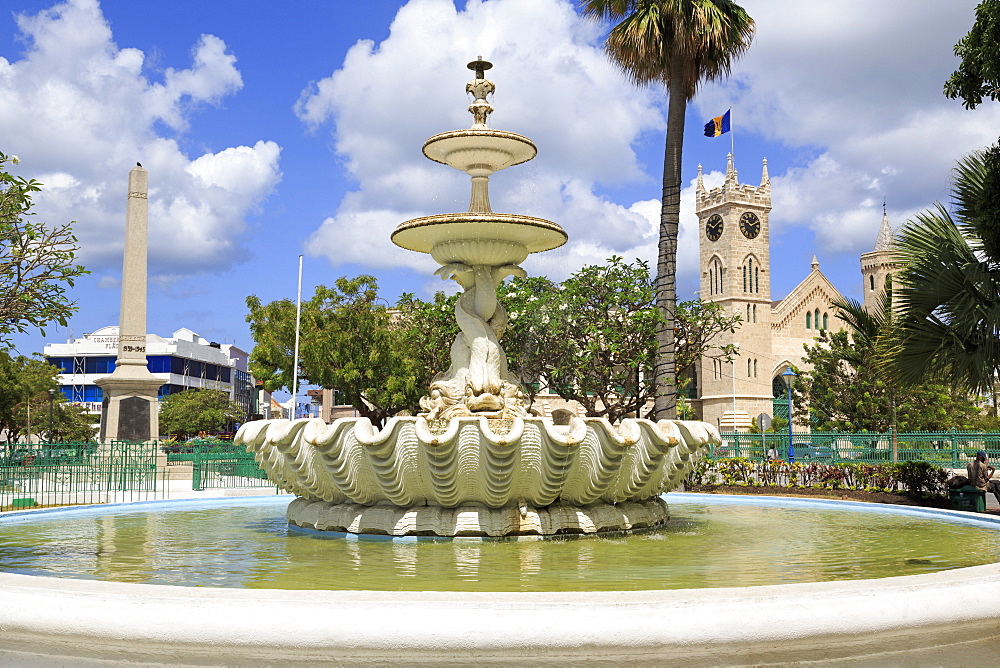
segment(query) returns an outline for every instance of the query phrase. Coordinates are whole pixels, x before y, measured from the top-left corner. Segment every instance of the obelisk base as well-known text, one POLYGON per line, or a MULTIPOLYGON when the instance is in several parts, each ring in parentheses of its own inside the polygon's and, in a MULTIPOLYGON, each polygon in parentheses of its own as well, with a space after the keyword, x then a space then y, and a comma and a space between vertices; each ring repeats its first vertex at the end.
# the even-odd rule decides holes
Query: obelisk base
POLYGON ((117 440, 137 442, 144 442, 159 439, 158 400, 158 390, 166 381, 151 375, 147 378, 125 378, 112 376, 98 379, 95 383, 102 388, 104 394, 100 427, 100 443, 107 443, 117 440))

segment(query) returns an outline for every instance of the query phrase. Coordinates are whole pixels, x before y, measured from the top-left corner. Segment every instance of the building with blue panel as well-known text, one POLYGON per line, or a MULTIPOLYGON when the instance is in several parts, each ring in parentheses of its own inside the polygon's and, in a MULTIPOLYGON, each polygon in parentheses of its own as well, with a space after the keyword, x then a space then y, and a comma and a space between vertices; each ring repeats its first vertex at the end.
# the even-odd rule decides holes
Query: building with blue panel
MULTIPOLYGON (((231 344, 221 344, 209 341, 183 327, 168 338, 147 334, 146 345, 147 365, 150 372, 166 382, 159 389, 160 396, 191 389, 216 389, 224 391, 249 414, 256 412, 254 381, 247 368, 247 353, 231 344)), ((61 369, 60 383, 62 391, 68 401, 84 405, 93 413, 100 413, 103 397, 103 390, 94 382, 111 374, 115 368, 118 346, 118 326, 108 326, 64 344, 47 344, 43 351, 47 361, 61 369)))

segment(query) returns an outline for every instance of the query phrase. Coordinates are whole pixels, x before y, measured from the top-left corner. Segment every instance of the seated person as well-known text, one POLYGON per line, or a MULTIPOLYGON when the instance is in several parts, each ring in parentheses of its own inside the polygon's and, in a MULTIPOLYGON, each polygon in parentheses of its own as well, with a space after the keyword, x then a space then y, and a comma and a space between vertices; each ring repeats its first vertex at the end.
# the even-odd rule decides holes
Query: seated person
POLYGON ((987 453, 981 449, 977 453, 973 461, 967 465, 967 473, 970 484, 993 494, 1000 504, 1000 481, 991 479, 995 472, 994 467, 988 465, 987 453))

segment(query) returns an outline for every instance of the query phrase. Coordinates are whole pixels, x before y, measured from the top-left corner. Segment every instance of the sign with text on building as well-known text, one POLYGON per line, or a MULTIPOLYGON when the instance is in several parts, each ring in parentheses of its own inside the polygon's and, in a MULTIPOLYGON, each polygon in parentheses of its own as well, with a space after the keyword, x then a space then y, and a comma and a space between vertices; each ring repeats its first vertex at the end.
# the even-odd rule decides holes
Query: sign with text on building
POLYGON ((90 339, 96 343, 103 344, 107 350, 113 350, 117 351, 118 347, 118 336, 95 336, 90 339))

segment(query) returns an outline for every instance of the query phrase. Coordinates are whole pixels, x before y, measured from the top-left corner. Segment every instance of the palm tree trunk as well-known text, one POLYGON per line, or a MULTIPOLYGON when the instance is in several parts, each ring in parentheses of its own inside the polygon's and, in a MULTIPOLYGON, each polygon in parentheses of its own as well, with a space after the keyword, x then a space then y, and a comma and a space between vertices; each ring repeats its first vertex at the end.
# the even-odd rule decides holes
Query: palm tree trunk
POLYGON ((656 303, 663 316, 663 321, 657 332, 657 354, 654 372, 655 391, 654 406, 654 416, 656 420, 676 418, 676 371, 675 348, 676 262, 680 207, 681 183, 681 161, 687 99, 682 84, 684 78, 680 68, 680 59, 676 58, 670 78, 667 128, 665 148, 661 216, 659 235, 656 287, 656 303))

